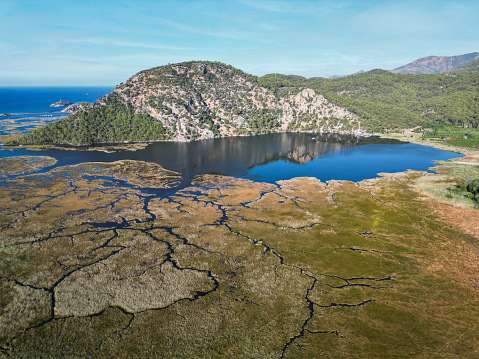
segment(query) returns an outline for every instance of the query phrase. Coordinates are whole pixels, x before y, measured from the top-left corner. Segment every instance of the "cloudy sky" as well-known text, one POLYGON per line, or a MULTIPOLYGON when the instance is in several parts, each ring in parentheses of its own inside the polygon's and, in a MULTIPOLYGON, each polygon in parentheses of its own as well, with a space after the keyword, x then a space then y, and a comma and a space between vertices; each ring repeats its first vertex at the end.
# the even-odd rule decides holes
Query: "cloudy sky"
POLYGON ((336 0, 332 1, 244 0, 153 0, 0 0, 0 86, 55 85, 116 85, 142 69, 190 60, 208 60, 225 62, 257 76, 272 72, 307 76, 322 76, 343 75, 374 68, 393 69, 421 57, 432 55, 456 55, 479 51, 479 0, 336 0))

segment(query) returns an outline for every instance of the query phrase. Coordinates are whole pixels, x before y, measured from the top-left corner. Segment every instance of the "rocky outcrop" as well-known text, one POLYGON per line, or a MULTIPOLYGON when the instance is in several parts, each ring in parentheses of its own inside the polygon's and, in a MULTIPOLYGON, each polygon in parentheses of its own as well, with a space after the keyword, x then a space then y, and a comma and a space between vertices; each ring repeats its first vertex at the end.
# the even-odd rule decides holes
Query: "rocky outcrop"
POLYGON ((60 111, 60 112, 67 113, 74 113, 78 111, 79 110, 84 110, 88 109, 92 107, 92 104, 87 102, 80 102, 72 104, 71 104, 65 108, 60 111))
POLYGON ((69 106, 62 111, 73 115, 40 129, 40 133, 27 134, 16 142, 23 144, 37 144, 52 143, 82 146, 101 143, 145 142, 157 140, 188 141, 226 136, 251 135, 285 131, 361 133, 361 119, 353 113, 328 101, 324 96, 305 86, 284 87, 280 91, 266 84, 262 87, 258 79, 231 66, 216 62, 187 62, 141 71, 92 104, 84 102, 69 106), (77 133, 78 128, 83 129, 77 133))
POLYGON ((71 102, 67 102, 67 101, 60 100, 60 101, 52 103, 50 106, 51 107, 61 107, 68 106, 72 104, 71 102))
POLYGON ((348 133, 360 130, 360 120, 358 116, 332 103, 312 89, 303 89, 298 92, 291 91, 282 97, 250 80, 247 74, 228 65, 210 62, 189 62, 155 68, 143 71, 133 76, 126 82, 116 87, 112 93, 97 101, 93 106, 108 106, 112 99, 122 102, 132 107, 136 113, 147 114, 159 121, 168 131, 169 139, 179 141, 243 134, 251 134, 283 131, 287 130, 333 132, 342 131, 348 133))

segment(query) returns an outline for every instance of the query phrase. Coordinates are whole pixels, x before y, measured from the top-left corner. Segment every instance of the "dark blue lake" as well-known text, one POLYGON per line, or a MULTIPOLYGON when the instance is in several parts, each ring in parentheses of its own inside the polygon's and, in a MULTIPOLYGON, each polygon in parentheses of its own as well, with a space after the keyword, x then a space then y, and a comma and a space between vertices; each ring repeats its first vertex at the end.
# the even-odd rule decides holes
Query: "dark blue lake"
POLYGON ((442 151, 429 147, 376 137, 361 138, 343 135, 318 135, 303 133, 281 133, 248 137, 235 137, 206 140, 188 143, 163 142, 151 144, 144 149, 136 151, 122 151, 111 153, 96 151, 67 150, 30 151, 23 149, 11 151, 0 151, 0 157, 28 155, 46 155, 56 158, 59 162, 54 166, 61 166, 93 161, 113 161, 123 159, 141 160, 157 163, 165 168, 183 173, 182 187, 188 186, 196 175, 206 173, 221 174, 272 183, 282 180, 305 176, 318 178, 323 181, 334 179, 356 181, 374 177, 381 172, 401 172, 409 169, 425 171, 434 164, 434 160, 445 160, 462 156, 456 153, 442 151))

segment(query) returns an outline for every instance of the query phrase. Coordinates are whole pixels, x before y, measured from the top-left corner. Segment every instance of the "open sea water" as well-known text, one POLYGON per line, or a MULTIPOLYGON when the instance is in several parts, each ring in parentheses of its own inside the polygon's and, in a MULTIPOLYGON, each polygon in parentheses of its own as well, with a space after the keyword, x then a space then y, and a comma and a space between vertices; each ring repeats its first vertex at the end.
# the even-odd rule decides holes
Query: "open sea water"
POLYGON ((66 107, 50 107, 50 105, 61 100, 73 103, 85 101, 88 102, 94 102, 104 95, 112 91, 114 87, 0 87, 0 135, 7 135, 27 133, 37 127, 42 126, 69 115, 60 111, 66 107))
POLYGON ((112 91, 114 87, 0 87, 0 114, 50 114, 61 111, 62 107, 58 108, 48 107, 53 103, 61 100, 73 103, 83 101, 90 102, 94 102, 104 95, 112 91))

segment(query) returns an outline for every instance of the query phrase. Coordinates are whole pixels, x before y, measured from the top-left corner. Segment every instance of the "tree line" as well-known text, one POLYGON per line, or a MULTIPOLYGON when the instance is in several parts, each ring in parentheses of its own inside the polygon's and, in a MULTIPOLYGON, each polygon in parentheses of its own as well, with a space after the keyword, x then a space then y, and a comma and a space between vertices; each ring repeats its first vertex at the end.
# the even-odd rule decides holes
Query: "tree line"
POLYGON ((141 114, 135 114, 132 108, 118 101, 113 101, 107 106, 97 107, 92 109, 87 112, 83 111, 79 111, 73 115, 37 129, 13 141, 7 142, 6 145, 49 144, 54 144, 80 146, 87 146, 108 143, 133 142, 165 139, 165 130, 162 124, 158 121, 147 115, 141 114))

